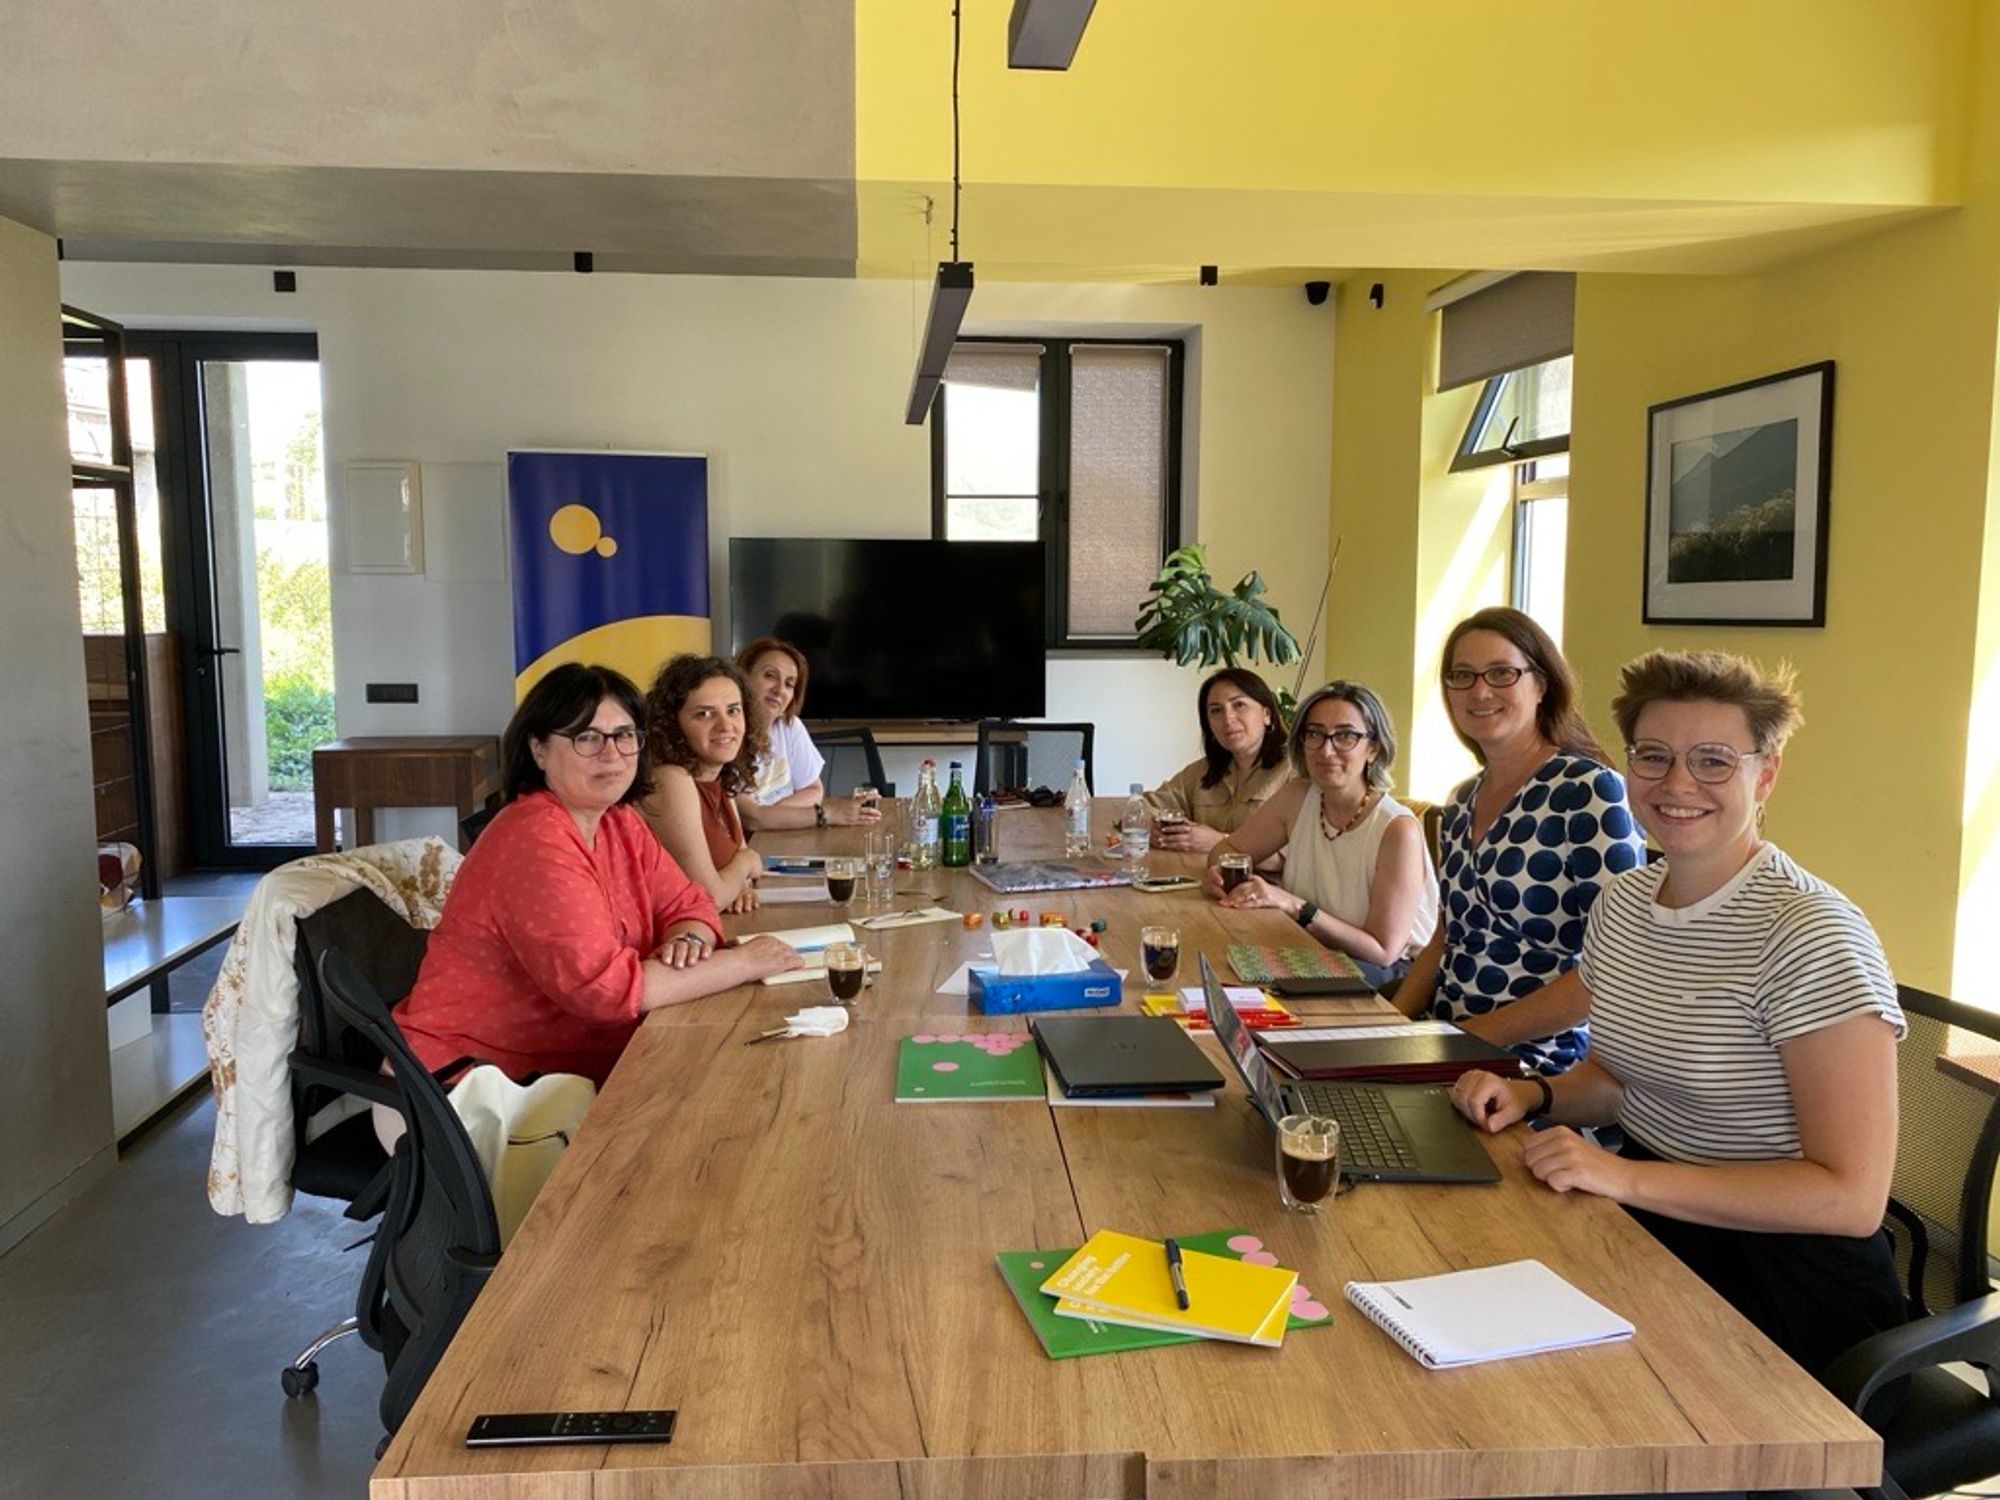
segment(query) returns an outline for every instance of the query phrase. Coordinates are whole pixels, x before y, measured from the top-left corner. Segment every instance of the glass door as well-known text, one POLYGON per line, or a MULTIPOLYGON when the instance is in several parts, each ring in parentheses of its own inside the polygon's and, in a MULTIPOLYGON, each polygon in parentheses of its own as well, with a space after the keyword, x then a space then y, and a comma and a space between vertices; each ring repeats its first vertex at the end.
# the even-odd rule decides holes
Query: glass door
POLYGON ((193 746, 192 791, 197 857, 203 865, 268 867, 309 851, 313 843, 312 750, 334 736, 331 610, 317 342, 309 335, 177 335, 134 340, 156 362, 162 492, 188 546, 177 590, 186 607, 187 713, 193 746))

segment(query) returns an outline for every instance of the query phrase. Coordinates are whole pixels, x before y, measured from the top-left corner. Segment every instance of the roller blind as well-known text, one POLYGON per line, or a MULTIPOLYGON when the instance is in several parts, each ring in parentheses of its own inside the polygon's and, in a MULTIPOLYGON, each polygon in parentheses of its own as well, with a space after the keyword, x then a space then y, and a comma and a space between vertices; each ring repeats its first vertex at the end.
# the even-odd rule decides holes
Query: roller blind
POLYGON ((1167 521, 1169 349, 1156 346, 1078 345, 1072 349, 1071 368, 1068 625, 1071 636, 1129 640, 1134 633, 1133 621, 1160 566, 1167 521))
POLYGON ((1514 275, 1450 303, 1442 309, 1439 390, 1447 390, 1562 357, 1573 352, 1574 274, 1553 272, 1528 272, 1514 275))

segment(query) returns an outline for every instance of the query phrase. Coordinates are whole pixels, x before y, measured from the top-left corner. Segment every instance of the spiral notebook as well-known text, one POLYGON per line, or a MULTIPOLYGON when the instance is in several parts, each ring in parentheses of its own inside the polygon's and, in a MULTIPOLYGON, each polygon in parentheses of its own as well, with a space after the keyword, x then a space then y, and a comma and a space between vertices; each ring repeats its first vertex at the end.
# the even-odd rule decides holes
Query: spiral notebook
POLYGON ((1348 1283, 1345 1293, 1351 1302, 1428 1368, 1448 1368, 1632 1338, 1634 1325, 1575 1288, 1537 1260, 1520 1261, 1396 1282, 1348 1283))

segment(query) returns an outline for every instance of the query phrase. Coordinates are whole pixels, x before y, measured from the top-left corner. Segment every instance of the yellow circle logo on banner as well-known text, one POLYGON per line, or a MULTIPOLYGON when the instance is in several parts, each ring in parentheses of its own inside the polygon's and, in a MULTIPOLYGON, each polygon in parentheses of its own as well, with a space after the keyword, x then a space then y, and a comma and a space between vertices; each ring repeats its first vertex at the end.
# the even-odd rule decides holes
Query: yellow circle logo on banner
POLYGON ((572 503, 559 508, 549 520, 550 538, 559 549, 574 556, 594 551, 601 557, 611 557, 617 549, 616 540, 603 535, 600 519, 592 509, 584 505, 572 503))

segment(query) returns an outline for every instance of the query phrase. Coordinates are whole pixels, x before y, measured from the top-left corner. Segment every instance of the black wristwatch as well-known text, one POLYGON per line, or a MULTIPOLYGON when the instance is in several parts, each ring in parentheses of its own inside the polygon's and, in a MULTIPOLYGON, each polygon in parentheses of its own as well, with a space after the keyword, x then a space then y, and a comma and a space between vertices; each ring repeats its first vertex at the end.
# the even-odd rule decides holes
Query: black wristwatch
POLYGON ((1540 1097, 1538 1105, 1528 1111, 1523 1119, 1533 1121, 1541 1118, 1549 1113, 1553 1106, 1553 1090, 1547 1078, 1538 1073, 1531 1073, 1526 1081, 1533 1083, 1539 1089, 1540 1097))
POLYGON ((1314 903, 1307 901, 1302 904, 1295 916, 1294 920, 1303 929, 1309 929, 1319 913, 1320 909, 1314 903))
POLYGON ((816 827, 823 829, 828 827, 829 822, 824 802, 814 804, 816 827))

